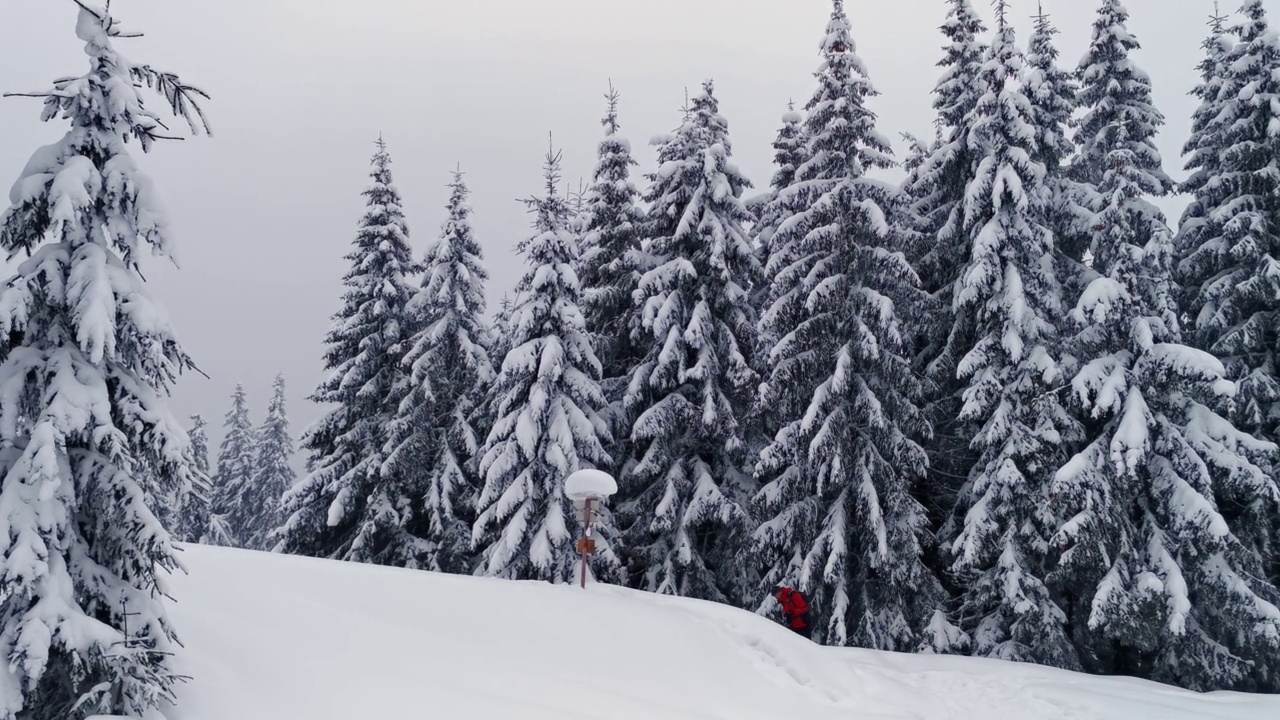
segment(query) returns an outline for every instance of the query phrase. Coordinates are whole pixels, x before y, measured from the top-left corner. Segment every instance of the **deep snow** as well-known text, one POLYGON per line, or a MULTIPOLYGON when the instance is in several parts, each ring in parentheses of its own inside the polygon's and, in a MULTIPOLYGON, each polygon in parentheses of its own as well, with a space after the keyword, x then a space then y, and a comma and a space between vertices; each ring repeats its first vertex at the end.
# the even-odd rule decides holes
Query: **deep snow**
POLYGON ((178 668, 194 679, 181 688, 174 720, 747 720, 996 719, 1041 720, 1271 720, 1280 717, 1280 697, 1222 693, 1200 695, 1144 681, 1094 677, 1033 666, 979 659, 893 654, 815 646, 764 618, 712 603, 662 597, 598 585, 587 588, 461 577, 208 547, 182 546, 189 574, 172 578, 172 617, 186 647, 178 668))

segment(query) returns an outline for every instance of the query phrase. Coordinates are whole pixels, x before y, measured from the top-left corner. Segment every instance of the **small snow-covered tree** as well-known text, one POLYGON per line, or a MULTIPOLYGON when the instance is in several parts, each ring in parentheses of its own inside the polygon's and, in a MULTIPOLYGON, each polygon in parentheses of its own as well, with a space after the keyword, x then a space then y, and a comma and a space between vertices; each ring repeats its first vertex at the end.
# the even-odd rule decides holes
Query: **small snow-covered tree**
POLYGON ((984 94, 973 116, 974 139, 982 153, 977 174, 966 193, 964 230, 972 243, 972 256, 964 268, 955 297, 954 314, 974 318, 977 341, 960 357, 959 374, 968 382, 960 417, 980 428, 971 445, 979 455, 961 492, 957 512, 962 522, 951 544, 952 568, 962 585, 961 624, 972 634, 977 655, 1073 668, 1079 665, 1064 627, 1066 619, 1044 582, 1046 545, 1051 529, 1040 511, 1053 471, 1062 464, 1079 431, 1054 392, 1064 373, 1057 357, 1056 324, 1063 314, 1061 286, 1051 259, 1054 237, 1045 225, 1044 167, 1037 160, 1031 105, 1019 81, 1025 64, 1007 17, 1007 2, 996 3, 997 27, 983 71, 984 94))
MULTIPOLYGON (((527 258, 528 270, 519 283, 510 322, 511 346, 494 387, 497 414, 479 465, 485 485, 477 503, 479 512, 473 531, 473 545, 482 552, 478 574, 515 579, 534 579, 560 583, 573 581, 578 571, 572 504, 564 494, 564 480, 577 469, 606 467, 611 461, 606 449, 611 435, 601 413, 606 403, 598 383, 601 371, 580 307, 582 293, 575 270, 580 251, 568 226, 569 208, 558 192, 560 153, 549 152, 545 163, 546 195, 527 202, 536 215, 534 236, 520 245, 527 258)), ((614 545, 617 538, 607 517, 599 526, 599 552, 592 557, 591 570, 596 576, 618 581, 621 567, 614 545)))
POLYGON ((1274 442, 1280 435, 1280 380, 1277 376, 1276 348, 1280 343, 1280 175, 1277 171, 1280 143, 1280 39, 1270 26, 1261 0, 1247 0, 1241 10, 1244 18, 1231 30, 1240 40, 1225 58, 1218 60, 1211 45, 1208 63, 1223 62, 1227 72, 1216 99, 1206 99, 1200 111, 1204 124, 1193 139, 1197 146, 1189 166, 1198 171, 1187 187, 1194 192, 1193 212, 1205 219, 1189 222, 1183 231, 1180 273, 1189 295, 1186 310, 1194 321, 1195 344, 1223 360, 1230 378, 1240 382, 1231 417, 1238 427, 1274 442))
POLYGON ((616 430, 621 430, 625 420, 619 416, 620 403, 630 372, 638 360, 637 351, 632 341, 633 297, 641 271, 639 235, 644 216, 638 204, 639 193, 631 179, 632 169, 639 164, 633 159, 629 141, 619 135, 618 110, 619 94, 610 86, 607 112, 602 122, 606 137, 599 143, 597 163, 585 201, 585 227, 579 272, 582 289, 582 309, 602 367, 602 387, 609 402, 616 430))
MULTIPOLYGON (((799 169, 804 166, 809 152, 802 116, 792 103, 783 118, 783 124, 773 145, 775 172, 765 199, 757 202, 759 217, 754 227, 754 249, 763 273, 752 294, 752 305, 758 316, 757 341, 757 361, 766 378, 774 373, 776 361, 772 353, 779 340, 799 324, 804 316, 802 277, 797 277, 797 270, 805 266, 804 258, 797 257, 806 233, 804 212, 815 199, 815 191, 797 182, 799 169)), ((769 442, 785 424, 799 415, 808 403, 812 388, 797 388, 781 397, 769 392, 758 393, 753 414, 763 441, 769 442), (778 404, 779 400, 791 400, 789 405, 778 404)))
POLYGON ((751 446, 744 428, 757 378, 750 359, 756 345, 755 320, 748 297, 760 271, 744 226, 751 218, 740 196, 749 183, 732 162, 728 128, 709 80, 690 106, 685 123, 659 152, 661 165, 646 196, 649 206, 645 243, 655 265, 642 276, 636 295, 644 354, 634 371, 623 404, 634 421, 630 438, 633 456, 622 479, 628 547, 636 566, 631 568, 641 588, 663 593, 742 604, 756 589, 750 566, 743 560, 750 529, 745 505, 751 495, 751 446))
POLYGON ((774 376, 763 385, 766 405, 805 408, 790 420, 762 455, 757 470, 772 479, 759 494, 765 520, 754 536, 758 550, 769 566, 761 587, 765 598, 779 581, 806 591, 824 642, 906 652, 924 646, 937 651, 954 650, 957 633, 944 631, 926 638, 926 630, 939 617, 946 627, 943 584, 924 566, 921 547, 929 538, 926 511, 912 495, 928 464, 920 441, 929 437, 928 423, 918 406, 923 389, 911 370, 909 335, 903 321, 925 299, 903 250, 903 236, 888 223, 898 189, 867 176, 867 171, 894 167, 888 141, 876 131, 876 117, 865 104, 876 93, 856 50, 842 0, 836 0, 823 44, 817 91, 806 107, 807 161, 797 170, 795 182, 812 201, 795 222, 807 232, 796 241, 796 262, 778 277, 794 282, 804 316, 795 327, 774 329, 780 336, 773 355, 774 376), (785 392, 804 395, 788 402, 772 398, 785 392))
POLYGON ((115 40, 132 36, 102 7, 82 1, 75 26, 91 66, 85 74, 56 79, 53 89, 34 95, 44 99, 43 120, 64 120, 71 126, 62 138, 34 153, 9 194, 10 204, 0 216, 0 246, 9 258, 26 255, 0 289, 0 547, 0 716, 4 720, 78 720, 94 715, 151 716, 174 699, 176 635, 165 610, 166 573, 180 567, 171 539, 147 500, 188 492, 194 473, 189 438, 165 405, 169 387, 192 363, 179 344, 163 310, 148 294, 138 265, 144 252, 171 258, 172 239, 152 185, 131 156, 127 144, 134 141, 146 152, 172 133, 148 100, 158 100, 197 132, 208 130, 197 102, 205 95, 172 74, 127 59, 115 50, 115 40))
MULTIPOLYGON (((757 202, 759 208, 753 230, 753 242, 760 266, 765 272, 764 281, 759 284, 754 293, 757 312, 762 315, 769 303, 769 291, 773 286, 771 281, 776 272, 770 275, 771 259, 774 253, 773 238, 781 224, 793 215, 789 201, 796 198, 796 193, 783 193, 795 183, 798 168, 803 164, 806 155, 802 113, 796 111, 793 101, 782 117, 782 124, 772 145, 774 152, 773 165, 775 169, 768 191, 757 202)), ((769 339, 762 337, 761 342, 765 353, 772 344, 769 339)))
POLYGON ((191 424, 188 435, 191 444, 193 463, 193 476, 191 487, 183 490, 178 494, 176 502, 176 527, 173 531, 176 537, 186 542, 197 543, 202 541, 208 531, 212 490, 207 429, 207 422, 201 414, 190 416, 191 424))
POLYGON ((1229 100, 1223 93, 1230 69, 1228 59, 1234 44, 1226 29, 1227 16, 1219 14, 1215 2, 1215 11, 1209 18, 1210 33, 1201 44, 1205 54, 1199 65, 1200 79, 1192 93, 1200 102, 1192 116, 1191 135, 1183 147, 1184 168, 1192 174, 1181 184, 1179 191, 1192 197, 1181 217, 1175 248, 1180 259, 1192 254, 1207 238, 1205 232, 1212 232, 1213 226, 1210 216, 1220 198, 1218 185, 1212 181, 1221 173, 1224 136, 1218 131, 1217 122, 1229 100))
POLYGON ((251 479, 240 501, 248 506, 243 547, 264 550, 271 548, 270 536, 284 521, 281 510, 282 499, 295 483, 296 475, 291 465, 294 449, 286 408, 285 383, 283 375, 278 375, 273 384, 273 392, 264 424, 256 431, 251 479))
POLYGON ((1056 473, 1047 510, 1060 520, 1054 542, 1060 554, 1050 581, 1061 599, 1086 669, 1098 672, 1138 675, 1199 690, 1274 687, 1280 671, 1280 593, 1265 580, 1263 560, 1232 530, 1238 507, 1275 516, 1280 490, 1267 470, 1277 448, 1243 433, 1213 411, 1217 395, 1234 392, 1218 359, 1182 344, 1171 276, 1172 236, 1161 213, 1145 197, 1162 194, 1167 187, 1149 129, 1152 117, 1113 98, 1119 112, 1102 185, 1096 189, 1107 204, 1094 220, 1093 267, 1100 276, 1090 283, 1072 315, 1079 330, 1073 349, 1082 364, 1071 385, 1090 433, 1085 448, 1056 473))
POLYGON ((224 418, 225 435, 219 449, 211 508, 210 525, 208 539, 213 544, 235 547, 252 547, 249 543, 253 533, 257 499, 253 489, 256 448, 256 439, 248 408, 247 395, 242 385, 237 384, 232 396, 232 406, 224 418))
POLYGON ((1075 78, 1058 64, 1059 52, 1053 40, 1059 32, 1042 8, 1035 18, 1034 31, 1029 41, 1025 82, 1026 93, 1031 103, 1036 152, 1035 159, 1045 166, 1044 190, 1047 194, 1047 223, 1056 237, 1055 249, 1070 261, 1067 266, 1079 274, 1078 265, 1083 259, 1089 238, 1085 225, 1092 212, 1086 208, 1088 193, 1069 179, 1066 164, 1076 151, 1068 134, 1079 91, 1075 78))
MULTIPOLYGON (((1176 188, 1162 168, 1158 153, 1150 140, 1165 120, 1152 102, 1150 77, 1133 61, 1132 53, 1140 49, 1138 39, 1127 30, 1128 12, 1120 0, 1101 0, 1092 29, 1091 42, 1078 67, 1077 76, 1080 86, 1076 101, 1083 114, 1078 121, 1074 140, 1078 150, 1071 166, 1071 177, 1078 182, 1076 197, 1090 217, 1100 211, 1108 201, 1098 191, 1110 169, 1110 152, 1124 142, 1136 154, 1134 159, 1155 184, 1150 191, 1164 196, 1176 188)), ((1088 228, 1075 227, 1067 242, 1066 252, 1078 261, 1093 237, 1088 228)))
POLYGON ((393 181, 390 156, 381 138, 372 160, 372 184, 362 193, 368 204, 351 251, 346 257, 351 266, 344 278, 344 304, 326 338, 325 366, 329 374, 312 396, 312 400, 333 407, 303 435, 301 446, 309 452, 308 473, 285 497, 282 510, 288 517, 279 532, 276 550, 298 554, 404 567, 417 544, 402 523, 407 519, 406 510, 421 499, 382 474, 387 429, 409 382, 408 371, 402 364, 413 330, 405 309, 415 293, 409 278, 419 270, 413 260, 399 192, 393 181))
POLYGON ((409 530, 419 546, 407 566, 463 574, 471 569, 470 529, 474 521, 474 507, 479 488, 474 463, 484 439, 476 428, 484 393, 492 383, 494 374, 487 347, 490 330, 485 319, 484 283, 488 278, 481 251, 472 231, 468 189, 460 169, 451 182, 446 218, 439 236, 427 251, 422 285, 407 309, 419 329, 403 362, 412 370, 410 390, 401 403, 391 433, 384 473, 415 487, 411 495, 419 505, 405 509, 409 530))
POLYGON ((916 323, 917 369, 927 380, 927 414, 936 434, 929 446, 930 470, 927 498, 932 515, 941 520, 954 504, 957 478, 967 474, 975 459, 969 445, 974 432, 972 424, 960 420, 963 385, 956 370, 960 358, 973 343, 972 317, 954 314, 956 284, 970 257, 971 239, 965 232, 964 198, 977 170, 981 151, 974 146, 972 125, 976 106, 984 94, 982 69, 986 45, 980 37, 987 29, 968 0, 949 0, 949 10, 941 31, 948 42, 939 65, 944 71, 933 92, 936 137, 929 145, 929 151, 915 161, 903 186, 914 220, 916 246, 910 254, 923 288, 932 296, 934 311, 916 323))

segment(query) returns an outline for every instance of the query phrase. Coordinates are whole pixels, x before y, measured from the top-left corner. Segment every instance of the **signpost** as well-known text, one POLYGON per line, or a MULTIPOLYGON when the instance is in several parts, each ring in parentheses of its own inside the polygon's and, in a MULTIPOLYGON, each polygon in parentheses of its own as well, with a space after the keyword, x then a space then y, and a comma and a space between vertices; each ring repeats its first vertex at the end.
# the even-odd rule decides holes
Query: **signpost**
POLYGON ((565 481, 565 494, 582 513, 581 520, 583 528, 583 535, 577 542, 577 550, 581 556, 581 587, 585 588, 588 569, 588 557, 596 552, 596 544, 592 534, 596 511, 596 503, 603 503, 618 491, 616 481, 608 474, 599 470, 585 469, 571 474, 565 481))

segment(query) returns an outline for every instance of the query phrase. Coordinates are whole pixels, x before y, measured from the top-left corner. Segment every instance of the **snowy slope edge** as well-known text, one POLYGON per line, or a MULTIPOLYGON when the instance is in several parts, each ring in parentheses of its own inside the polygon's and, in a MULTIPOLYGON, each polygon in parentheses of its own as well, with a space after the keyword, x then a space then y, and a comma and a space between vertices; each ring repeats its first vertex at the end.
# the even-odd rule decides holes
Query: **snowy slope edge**
POLYGON ((744 720, 884 718, 1159 720, 1248 720, 1280 717, 1280 697, 1219 693, 1201 695, 1139 680, 1095 677, 1040 667, 980 659, 896 654, 815 646, 756 615, 711 603, 663 597, 599 585, 587 589, 463 577, 199 546, 182 546, 189 575, 173 577, 173 618, 186 647, 178 668, 194 679, 181 689, 173 720, 388 720, 434 718, 454 720, 642 720, 744 720))

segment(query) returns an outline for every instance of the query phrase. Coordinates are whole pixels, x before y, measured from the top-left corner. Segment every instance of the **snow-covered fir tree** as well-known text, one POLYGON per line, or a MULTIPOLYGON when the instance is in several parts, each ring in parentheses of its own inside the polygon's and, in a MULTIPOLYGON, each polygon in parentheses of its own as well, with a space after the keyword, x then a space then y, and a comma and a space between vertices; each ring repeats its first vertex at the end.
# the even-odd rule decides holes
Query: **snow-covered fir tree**
POLYGON ((1004 0, 996 4, 997 28, 982 71, 984 93, 973 115, 974 140, 982 153, 978 173, 966 193, 964 230, 973 247, 958 284, 953 312, 974 318, 978 341, 960 357, 958 372, 967 382, 960 418, 980 428, 971 445, 979 455, 961 492, 956 515, 961 521, 951 545, 952 568, 962 586, 961 625, 972 635, 977 655, 1073 668, 1079 665, 1064 627, 1066 618, 1045 584, 1047 538, 1052 529, 1040 510, 1053 472, 1063 464, 1079 430, 1060 403, 1056 389, 1064 379, 1057 352, 1056 324, 1064 313, 1060 283, 1051 259, 1053 236, 1045 225, 1044 165, 1033 159, 1037 154, 1031 104, 1019 82, 1024 66, 1004 0))
POLYGON ((689 107, 686 122, 659 152, 660 167, 647 194, 646 248, 655 265, 642 276, 636 295, 644 352, 642 361, 635 369, 623 403, 634 422, 630 435, 633 457, 622 480, 628 545, 635 582, 642 588, 663 593, 743 604, 756 589, 750 566, 744 560, 750 529, 746 508, 751 492, 751 446, 744 428, 758 378, 750 359, 755 346, 755 317, 748 296, 760 273, 744 224, 752 220, 740 196, 749 183, 732 162, 728 128, 709 80, 689 107))
MULTIPOLYGON (((773 144, 775 172, 765 197, 756 201, 759 216, 753 228, 754 249, 763 274, 752 293, 752 305, 759 319, 756 351, 759 364, 767 377, 773 368, 772 351, 782 336, 798 325, 804 317, 802 278, 795 277, 796 257, 806 233, 803 212, 816 196, 807 186, 797 184, 797 172, 805 163, 808 153, 802 114, 791 103, 773 144)), ((795 401, 788 407, 771 404, 769 394, 758 394, 753 414, 762 441, 770 441, 786 423, 798 416, 808 402, 809 394, 797 390, 786 398, 795 401)))
POLYGON ((1073 75, 1058 65, 1059 52, 1054 42, 1058 31, 1042 7, 1035 18, 1034 29, 1028 47, 1025 91, 1031 103, 1037 161, 1045 166, 1044 188, 1047 195, 1047 223, 1055 235, 1057 251, 1068 258, 1067 268, 1082 262, 1089 238, 1085 225, 1093 212, 1085 208, 1089 194, 1068 178, 1066 163, 1072 158, 1075 150, 1068 133, 1077 102, 1078 86, 1073 75))
POLYGON ((273 543, 270 536, 280 527, 284 519, 281 510, 282 499, 295 483, 296 475, 291 465, 294 449, 286 408, 285 381, 283 375, 278 375, 273 384, 273 391, 265 421, 256 432, 252 476, 241 501, 248 504, 247 520, 243 540, 243 547, 263 550, 270 549, 273 543))
POLYGON ((774 479, 759 493, 765 521, 755 535, 758 550, 769 566, 761 587, 766 598, 779 582, 805 590, 822 642, 903 651, 924 647, 942 652, 960 649, 964 637, 945 621, 943 584, 923 564, 921 547, 928 534, 927 514, 912 494, 928 463, 921 441, 929 438, 929 425, 918 405, 923 389, 912 373, 907 320, 924 295, 902 249, 904 237, 887 222, 898 192, 894 186, 867 177, 867 171, 894 167, 888 141, 876 130, 876 117, 865 105, 876 92, 856 51, 842 0, 836 0, 822 47, 817 91, 806 107, 807 162, 797 169, 795 182, 811 200, 796 222, 807 231, 789 254, 797 258, 776 280, 794 282, 804 315, 796 327, 771 329, 780 336, 773 357, 774 375, 764 385, 765 404, 806 408, 791 419, 761 456, 758 471, 774 479), (788 402, 773 398, 790 392, 804 395, 788 402), (945 631, 925 636, 934 623, 945 631))
MULTIPOLYGON (((619 405, 631 370, 639 359, 632 340, 632 298, 641 272, 639 233, 645 216, 638 205, 639 193, 631 178, 632 169, 639 164, 632 157, 630 142, 619 134, 618 110, 619 94, 610 86, 607 112, 602 122, 606 137, 599 143, 597 162, 585 202, 586 230, 583 240, 579 273, 583 296, 582 309, 602 367, 602 385, 609 403, 619 405)), ((617 422, 626 422, 619 418, 616 406, 611 414, 617 422)))
MULTIPOLYGON (((773 164, 774 170, 768 191, 756 202, 759 206, 758 217, 753 228, 753 242, 760 266, 765 271, 765 279, 753 293, 758 314, 762 314, 768 302, 768 291, 771 287, 770 260, 773 254, 773 237, 781 224, 793 215, 788 201, 795 197, 794 192, 784 196, 784 192, 795 183, 797 170, 805 160, 805 139, 803 135, 803 114, 795 110, 795 103, 791 102, 782 117, 782 124, 772 145, 774 152, 773 164)), ((762 347, 767 349, 773 344, 767 339, 761 338, 762 347)))
MULTIPOLYGON (((574 540, 577 536, 572 502, 564 495, 564 480, 578 469, 607 467, 612 461, 605 448, 611 440, 607 424, 601 414, 606 402, 599 385, 601 367, 593 349, 581 309, 582 293, 575 270, 581 252, 569 227, 569 207, 559 192, 560 153, 548 152, 545 167, 545 196, 527 201, 535 216, 535 235, 520 245, 529 268, 519 283, 508 329, 512 342, 492 391, 496 399, 496 420, 486 442, 480 464, 484 485, 477 505, 479 513, 473 529, 473 545, 481 552, 478 574, 513 579, 534 579, 560 583, 573 581, 579 572, 574 540)), ((592 558, 591 571, 598 579, 621 580, 621 566, 615 547, 617 537, 607 516, 598 528, 599 550, 592 558)))
POLYGON ((514 307, 514 300, 505 293, 498 303, 498 311, 492 321, 490 336, 491 340, 489 344, 491 359, 504 358, 510 347, 510 341, 508 332, 514 307))
POLYGON ((407 566, 462 574, 470 571, 470 538, 479 486, 473 462, 484 440, 477 428, 483 395, 495 378, 488 350, 490 329, 485 318, 485 282, 488 278, 481 251, 472 231, 468 189, 461 170, 454 173, 444 222, 439 236, 427 250, 422 285, 407 308, 418 329, 404 362, 411 370, 410 391, 401 403, 391 431, 384 474, 402 479, 418 506, 404 508, 406 525, 417 546, 407 566))
POLYGON ((188 431, 193 461, 193 479, 190 487, 180 491, 175 501, 176 515, 176 527, 171 530, 175 537, 186 542, 197 543, 203 540, 209 526, 210 512, 210 504, 212 493, 211 471, 207 430, 207 422, 202 415, 197 414, 190 417, 191 425, 188 431))
POLYGON ((76 720, 99 715, 149 717, 172 701, 177 678, 171 665, 178 641, 165 609, 166 574, 180 566, 173 545, 147 500, 187 492, 195 475, 188 437, 166 406, 169 387, 192 363, 179 344, 162 308, 148 294, 138 264, 146 253, 171 258, 172 238, 152 184, 128 152, 132 141, 145 152, 173 134, 150 101, 160 101, 196 133, 208 130, 198 103, 205 95, 169 73, 129 60, 114 49, 117 38, 133 37, 105 9, 81 2, 75 32, 90 60, 87 73, 59 78, 43 97, 43 120, 65 120, 71 127, 61 138, 35 152, 9 193, 10 205, 0 216, 0 247, 11 260, 24 255, 0 290, 0 526, 0 651, 6 669, 0 676, 0 717, 4 720, 76 720))
POLYGON ((410 277, 419 270, 413 259, 399 191, 393 182, 390 156, 381 138, 372 160, 371 184, 363 193, 367 204, 352 250, 346 257, 351 266, 344 278, 344 301, 326 338, 325 366, 329 374, 310 399, 333 407, 305 433, 300 444, 308 453, 308 474, 284 497, 283 510, 288 517, 279 533, 277 549, 289 553, 398 566, 406 565, 418 545, 404 525, 409 509, 421 502, 396 477, 384 478, 382 472, 387 431, 409 382, 408 371, 402 364, 413 330, 405 308, 415 293, 410 277))
POLYGON ((1209 218, 1219 194, 1209 185, 1221 173, 1222 143, 1223 139, 1215 126, 1227 100, 1222 91, 1228 79, 1228 58, 1234 44, 1226 29, 1227 16, 1221 14, 1215 2, 1215 10, 1208 20, 1210 31, 1201 46, 1205 53, 1199 65, 1200 79, 1191 94, 1200 101, 1192 116, 1191 135, 1183 147, 1184 168, 1192 174, 1179 186, 1179 191, 1192 196, 1181 217, 1175 248, 1179 259, 1190 255, 1205 239, 1205 232, 1214 228, 1209 218))
POLYGON ((917 246, 910 254, 924 289, 933 296, 933 310, 917 327, 917 367, 928 383, 928 417, 936 434, 929 446, 930 468, 928 500, 931 513, 940 519, 950 510, 956 490, 955 478, 965 476, 975 459, 969 445, 974 431, 970 423, 960 422, 962 384, 956 369, 960 358, 973 343, 972 318, 954 313, 955 286, 970 256, 971 238, 965 233, 964 197, 976 173, 980 150, 974 147, 972 125, 975 109, 983 93, 983 59, 986 46, 980 36, 987 30, 969 0, 949 0, 949 12, 941 29, 948 43, 938 64, 944 71, 933 92, 936 137, 929 145, 929 152, 916 160, 903 186, 912 212, 917 246))
POLYGON ((1054 543, 1060 555, 1049 581, 1060 599, 1086 670, 1140 676, 1199 690, 1274 687, 1280 667, 1280 594, 1264 579, 1262 558, 1233 531, 1233 520, 1240 511, 1276 514, 1280 491, 1267 471, 1277 448, 1239 431, 1211 408, 1234 390, 1217 358, 1182 344, 1172 279, 1173 235, 1148 197, 1164 194, 1168 187, 1152 137, 1159 122, 1146 105, 1112 93, 1102 101, 1115 110, 1116 128, 1091 149, 1105 154, 1106 171, 1096 192, 1107 203, 1093 220, 1092 267, 1100 277, 1090 283, 1072 314, 1079 331, 1073 349, 1082 366, 1071 383, 1089 437, 1084 449, 1058 471, 1050 489, 1048 511, 1060 521, 1054 543))
POLYGON ((1189 167, 1196 171, 1187 188, 1194 192, 1194 217, 1183 230, 1180 275, 1189 295, 1186 310, 1194 321, 1195 344, 1225 361, 1229 377, 1241 384, 1231 415, 1238 427, 1275 442, 1280 421, 1280 381, 1277 377, 1276 349, 1280 339, 1280 180, 1275 168, 1280 151, 1280 43, 1260 0, 1248 0, 1241 9, 1242 19, 1231 31, 1240 40, 1225 58, 1218 60, 1211 45, 1208 63, 1222 62, 1227 70, 1217 100, 1206 99, 1199 113, 1204 125, 1197 128, 1189 167), (1210 120, 1206 111, 1218 111, 1210 120))
MULTIPOLYGON (((1092 29, 1091 42, 1077 69, 1077 76, 1080 86, 1076 101, 1083 114, 1078 121, 1074 141, 1078 149, 1071 166, 1071 175, 1079 184, 1075 186, 1076 198, 1090 216, 1099 212, 1108 201, 1097 192, 1109 170, 1110 154, 1121 143, 1126 143, 1136 155, 1134 160, 1156 184, 1148 192, 1164 196, 1176 188, 1162 168, 1159 156, 1151 140, 1164 118, 1153 105, 1150 77, 1137 66, 1130 54, 1141 48, 1138 39, 1127 30, 1128 12, 1120 0, 1101 0, 1092 29), (1115 137, 1130 132, 1130 137, 1115 137)), ((1063 239, 1065 252, 1076 260, 1081 259, 1093 236, 1089 228, 1076 227, 1068 238, 1063 239)))
POLYGON ((224 425, 225 433, 218 453, 207 540, 213 544, 234 547, 253 547, 250 543, 254 530, 257 498, 253 486, 256 457, 256 438, 250 417, 246 390, 238 383, 232 395, 232 407, 225 416, 224 425))

